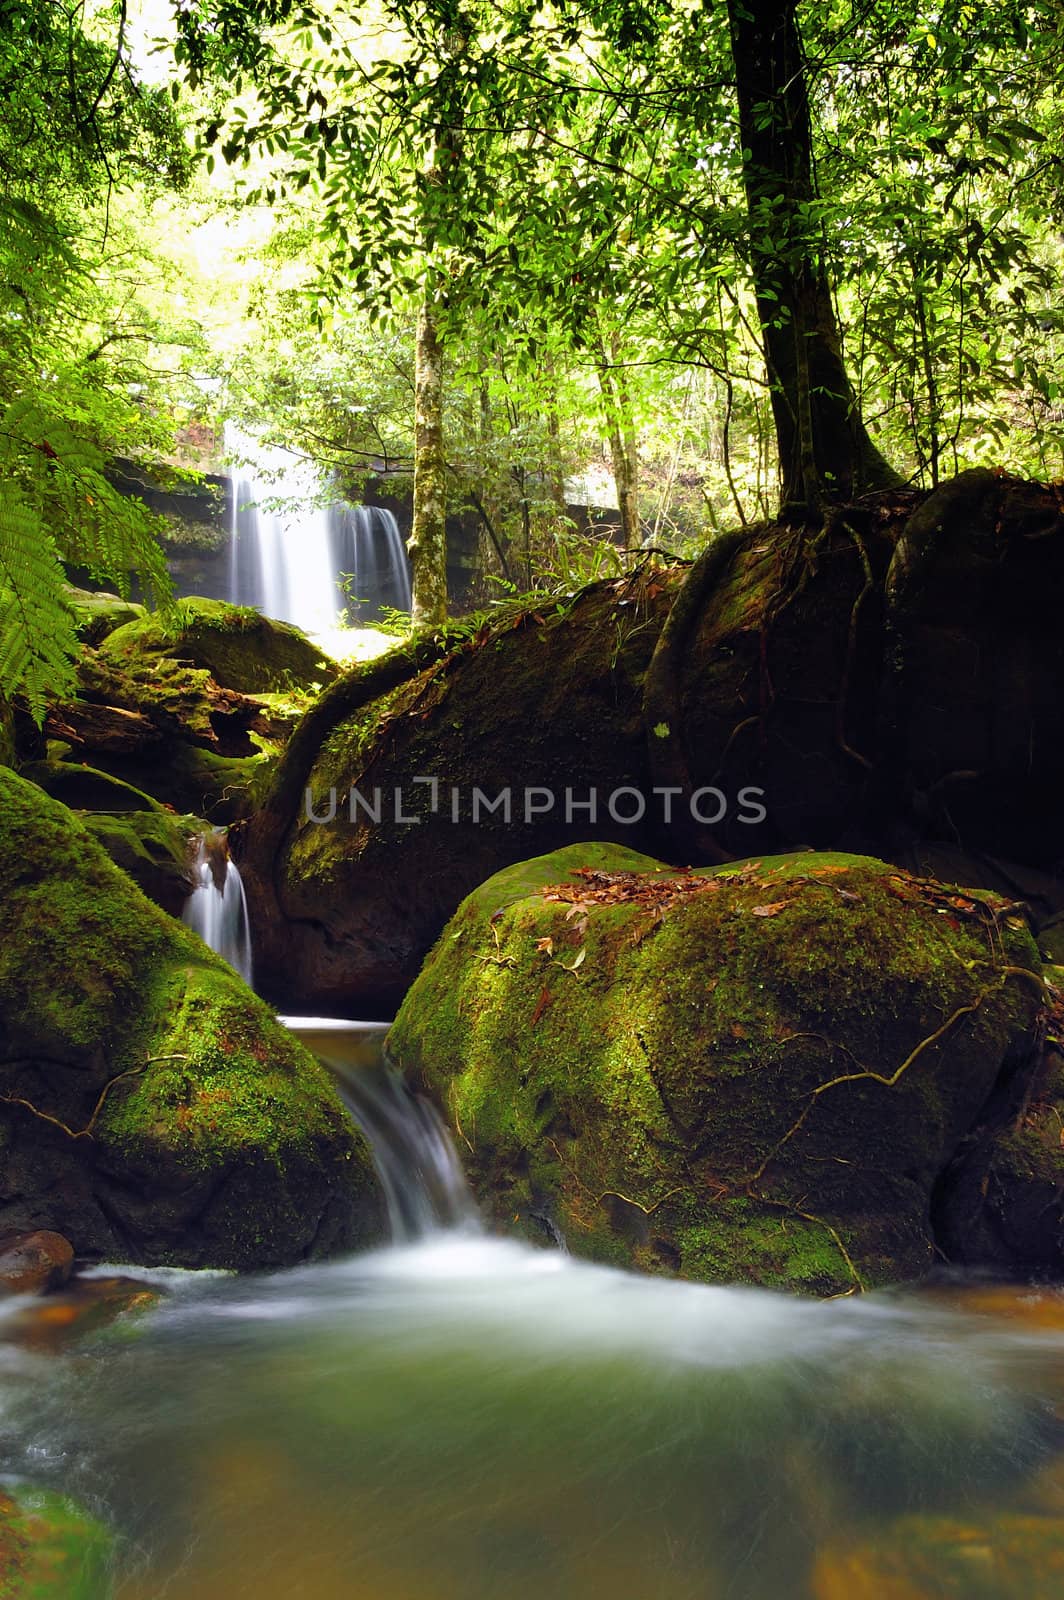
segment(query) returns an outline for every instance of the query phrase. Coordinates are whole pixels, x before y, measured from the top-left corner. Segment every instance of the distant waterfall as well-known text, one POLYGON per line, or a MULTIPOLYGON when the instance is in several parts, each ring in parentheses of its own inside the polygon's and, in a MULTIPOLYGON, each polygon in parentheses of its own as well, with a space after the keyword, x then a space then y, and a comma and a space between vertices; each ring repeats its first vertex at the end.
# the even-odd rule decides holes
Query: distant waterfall
POLYGON ((265 447, 230 426, 226 430, 226 450, 251 462, 231 474, 232 506, 230 537, 229 598, 233 603, 255 606, 269 616, 293 623, 310 633, 323 633, 344 622, 372 620, 383 606, 409 610, 411 602, 409 566, 399 528, 392 513, 384 508, 355 506, 328 498, 328 487, 317 467, 286 450, 265 447))
POLYGON ((355 506, 339 503, 330 508, 330 531, 334 565, 343 573, 350 575, 349 592, 359 614, 369 621, 383 606, 409 611, 411 607, 411 584, 409 563, 396 519, 389 510, 379 507, 355 506))
POLYGON ((198 839, 194 861, 195 886, 182 912, 182 919, 213 950, 223 957, 248 985, 252 985, 252 957, 250 927, 244 890, 238 869, 230 858, 223 834, 217 832, 198 839))

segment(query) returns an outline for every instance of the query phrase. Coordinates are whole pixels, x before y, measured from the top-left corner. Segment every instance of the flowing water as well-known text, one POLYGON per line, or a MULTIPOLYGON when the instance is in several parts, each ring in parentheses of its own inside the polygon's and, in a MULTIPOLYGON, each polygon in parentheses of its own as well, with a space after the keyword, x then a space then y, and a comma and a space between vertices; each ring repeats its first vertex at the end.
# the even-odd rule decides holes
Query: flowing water
POLYGON ((196 932, 210 948, 223 957, 251 987, 253 979, 251 936, 245 893, 237 866, 229 857, 223 834, 216 833, 198 839, 194 861, 194 888, 183 909, 182 920, 196 932))
POLYGON ((232 520, 230 532, 229 599, 234 603, 257 607, 270 617, 291 622, 311 634, 329 633, 342 621, 369 621, 379 616, 382 606, 409 611, 411 600, 409 565, 394 514, 384 508, 352 506, 329 495, 324 478, 315 465, 283 449, 267 448, 232 427, 226 428, 226 449, 250 463, 232 475, 232 520))
POLYGON ((994 1518, 1059 1529, 1064 1497, 1050 1486, 1061 1435, 1053 1408, 1062 1396, 1064 1341, 1057 1329, 966 1311, 957 1296, 899 1293, 818 1303, 760 1291, 642 1278, 483 1234, 470 1216, 460 1173, 442 1129, 380 1064, 381 1026, 302 1021, 293 1024, 339 1071, 373 1134, 385 1183, 420 1196, 397 1207, 399 1227, 422 1236, 349 1259, 259 1277, 171 1276, 169 1298, 150 1316, 82 1342, 59 1359, 7 1348, 0 1366, 0 1418, 10 1473, 64 1488, 101 1512, 121 1536, 116 1600, 701 1600, 871 1600, 954 1595, 966 1600, 1048 1599, 1060 1589, 1010 1583, 995 1554, 994 1518), (860 1587, 851 1545, 908 1559, 915 1524, 946 1540, 945 1567, 922 1585, 860 1587))

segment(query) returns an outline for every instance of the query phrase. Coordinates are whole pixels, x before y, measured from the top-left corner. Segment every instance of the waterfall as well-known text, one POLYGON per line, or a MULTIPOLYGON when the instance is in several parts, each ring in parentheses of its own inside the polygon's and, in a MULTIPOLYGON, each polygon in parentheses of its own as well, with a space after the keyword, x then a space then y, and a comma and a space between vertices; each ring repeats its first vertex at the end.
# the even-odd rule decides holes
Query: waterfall
POLYGON ((371 620, 383 606, 409 611, 411 607, 410 569, 402 538, 394 515, 386 508, 348 505, 342 502, 331 507, 330 524, 334 563, 337 570, 351 577, 347 588, 363 620, 371 620))
POLYGON ((287 1017, 281 1019, 318 1056, 334 1075, 350 1113, 366 1135, 385 1197, 393 1242, 409 1242, 442 1231, 480 1232, 477 1210, 447 1128, 432 1102, 410 1090, 388 1061, 382 1045, 388 1024, 287 1017))
POLYGON ((229 856, 224 833, 217 831, 198 839, 193 865, 195 886, 183 909, 182 919, 213 950, 223 957, 248 985, 252 986, 252 961, 250 927, 244 890, 238 869, 229 856))
POLYGON ((231 474, 232 507, 230 529, 228 598, 235 604, 255 606, 268 616, 293 623, 309 633, 326 633, 342 622, 373 620, 383 606, 409 610, 411 601, 409 566, 399 528, 391 512, 381 507, 353 506, 330 497, 327 481, 317 467, 287 450, 265 447, 231 425, 226 425, 226 451, 250 463, 231 474))

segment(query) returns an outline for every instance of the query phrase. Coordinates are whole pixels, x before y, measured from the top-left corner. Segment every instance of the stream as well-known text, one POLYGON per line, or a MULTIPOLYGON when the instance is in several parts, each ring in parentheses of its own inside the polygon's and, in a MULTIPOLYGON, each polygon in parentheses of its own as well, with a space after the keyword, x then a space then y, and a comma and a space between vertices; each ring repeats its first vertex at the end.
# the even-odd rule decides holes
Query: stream
POLYGON ((137 1271, 170 1291, 155 1311, 88 1337, 58 1356, 0 1342, 0 1419, 9 1478, 54 1486, 77 1497, 118 1532, 114 1600, 664 1600, 832 1600, 844 1595, 1052 1596, 1060 1589, 1007 1587, 986 1537, 948 1548, 935 1587, 833 1587, 833 1552, 864 1542, 882 1552, 905 1547, 917 1511, 926 1528, 986 1529, 997 1516, 1040 1517, 1064 1433, 1053 1410, 1064 1398, 1064 1332, 967 1308, 963 1291, 947 1288, 815 1302, 763 1291, 638 1277, 482 1233, 442 1123, 380 1066, 380 1026, 290 1020, 332 1067, 372 1138, 398 1242, 371 1254, 256 1277, 137 1271))

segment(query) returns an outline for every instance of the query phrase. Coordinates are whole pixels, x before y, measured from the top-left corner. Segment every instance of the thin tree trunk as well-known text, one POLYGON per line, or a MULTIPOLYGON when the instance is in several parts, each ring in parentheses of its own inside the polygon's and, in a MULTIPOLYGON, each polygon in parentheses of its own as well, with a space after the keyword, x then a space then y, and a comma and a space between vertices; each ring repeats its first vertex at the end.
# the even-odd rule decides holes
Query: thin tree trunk
POLYGON ((446 470, 443 435, 442 351, 432 302, 427 294, 421 305, 417 326, 415 360, 415 455, 413 521, 408 547, 412 568, 412 614, 414 624, 438 624, 447 618, 446 530, 446 470))
POLYGON ((830 286, 809 218, 814 193, 811 123, 804 64, 795 14, 797 0, 727 0, 744 159, 744 179, 750 224, 750 256, 778 445, 782 500, 812 507, 900 481, 874 445, 864 427, 845 368, 830 286))
MULTIPOLYGON (((622 376, 608 357, 604 346, 600 344, 596 353, 596 362, 603 403, 603 410, 619 507, 623 540, 626 549, 638 548, 641 537, 638 489, 638 447, 627 386, 622 376)), ((613 356, 616 361, 619 346, 613 341, 613 356)))

